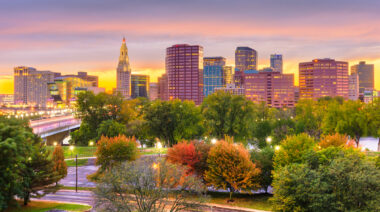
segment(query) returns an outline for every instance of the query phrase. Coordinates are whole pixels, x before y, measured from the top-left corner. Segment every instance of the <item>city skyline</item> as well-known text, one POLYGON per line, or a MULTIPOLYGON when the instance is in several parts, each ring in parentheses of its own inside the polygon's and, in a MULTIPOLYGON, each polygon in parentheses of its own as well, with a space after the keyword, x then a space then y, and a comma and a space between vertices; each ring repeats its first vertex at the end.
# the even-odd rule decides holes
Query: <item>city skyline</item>
POLYGON ((152 82, 157 82, 157 77, 165 72, 165 49, 173 45, 184 43, 204 46, 204 57, 222 56, 227 59, 226 65, 234 65, 234 52, 237 46, 248 46, 258 51, 258 68, 269 67, 270 54, 278 53, 283 55, 284 73, 295 73, 295 84, 298 84, 298 63, 315 59, 326 58, 349 62, 349 67, 363 61, 375 65, 375 89, 380 90, 380 48, 380 29, 377 23, 380 17, 376 10, 380 4, 376 1, 323 1, 313 2, 295 1, 279 2, 275 4, 271 1, 238 1, 234 2, 209 0, 210 4, 203 4, 204 1, 181 2, 173 1, 163 1, 158 4, 153 1, 109 1, 105 2, 97 1, 68 1, 51 4, 46 4, 42 1, 15 1, 3 3, 0 13, 0 93, 13 93, 13 68, 20 65, 69 74, 83 71, 99 76, 99 87, 105 87, 109 91, 116 86, 116 69, 121 38, 125 35, 129 52, 132 74, 150 74, 152 82), (20 4, 29 9, 20 14, 20 4))

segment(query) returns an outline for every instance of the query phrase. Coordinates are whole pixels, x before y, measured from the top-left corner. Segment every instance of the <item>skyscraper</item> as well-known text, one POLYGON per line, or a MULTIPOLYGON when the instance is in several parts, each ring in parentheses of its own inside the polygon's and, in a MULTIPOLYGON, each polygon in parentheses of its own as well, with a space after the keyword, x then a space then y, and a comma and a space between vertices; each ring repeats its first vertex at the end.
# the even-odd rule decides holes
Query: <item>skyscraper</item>
POLYGON ((272 54, 270 57, 270 68, 272 68, 274 72, 275 71, 282 73, 283 71, 283 64, 282 55, 280 54, 272 54))
POLYGON ((158 77, 158 98, 165 101, 169 99, 169 92, 168 79, 167 74, 164 74, 160 77, 158 77))
POLYGON ((153 83, 153 82, 149 84, 149 99, 152 100, 156 100, 158 97, 158 83, 153 83))
POLYGON ((203 47, 198 45, 178 44, 180 45, 174 45, 171 47, 167 48, 166 57, 166 71, 168 79, 169 91, 169 100, 173 99, 188 100, 193 100, 198 106, 202 101, 203 91, 203 47))
POLYGON ((359 79, 358 75, 359 74, 353 73, 349 76, 349 99, 352 100, 358 100, 359 98, 359 79))
POLYGON ((237 47, 235 51, 235 68, 239 70, 237 71, 253 70, 257 70, 257 61, 258 57, 257 52, 253 49, 249 47, 237 47))
POLYGON ((118 65, 117 70, 117 85, 116 92, 117 92, 121 93, 124 98, 130 98, 131 92, 131 70, 129 62, 128 51, 125 40, 125 38, 123 38, 122 45, 120 49, 120 53, 118 65))
POLYGON ((346 100, 348 97, 348 62, 336 61, 332 59, 315 59, 310 62, 304 62, 299 64, 299 79, 300 99, 316 99, 327 96, 333 97, 338 96, 344 97, 346 100))
POLYGON ((365 61, 362 61, 358 64, 351 66, 351 74, 357 74, 359 78, 359 92, 362 96, 366 89, 374 89, 374 65, 372 64, 366 64, 365 61))
POLYGON ((54 82, 54 77, 55 73, 50 71, 38 71, 34 68, 30 67, 20 66, 14 68, 14 104, 24 104, 37 107, 46 107, 47 100, 50 96, 48 87, 48 83, 54 82))
POLYGON ((203 96, 207 96, 213 93, 215 88, 222 87, 224 87, 225 83, 224 82, 224 75, 226 59, 223 57, 205 57, 203 61, 203 96))
POLYGON ((143 97, 148 98, 149 96, 149 83, 150 79, 148 75, 142 75, 132 74, 131 77, 131 96, 132 98, 143 97))

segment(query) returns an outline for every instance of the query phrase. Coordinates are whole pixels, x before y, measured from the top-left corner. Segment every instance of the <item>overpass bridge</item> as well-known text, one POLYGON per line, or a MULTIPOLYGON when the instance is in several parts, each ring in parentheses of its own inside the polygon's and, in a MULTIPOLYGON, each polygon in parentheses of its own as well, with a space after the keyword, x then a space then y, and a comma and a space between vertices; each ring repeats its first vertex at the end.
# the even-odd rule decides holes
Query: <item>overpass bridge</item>
MULTIPOLYGON (((80 127, 81 121, 80 119, 76 119, 73 115, 67 115, 63 116, 51 117, 50 118, 38 120, 31 121, 30 120, 29 125, 33 130, 33 132, 41 137, 44 141, 48 141, 48 138, 59 134, 64 135, 66 138, 68 134, 69 136, 69 132, 80 127)), ((55 139, 58 140, 62 140, 60 139, 55 139)))

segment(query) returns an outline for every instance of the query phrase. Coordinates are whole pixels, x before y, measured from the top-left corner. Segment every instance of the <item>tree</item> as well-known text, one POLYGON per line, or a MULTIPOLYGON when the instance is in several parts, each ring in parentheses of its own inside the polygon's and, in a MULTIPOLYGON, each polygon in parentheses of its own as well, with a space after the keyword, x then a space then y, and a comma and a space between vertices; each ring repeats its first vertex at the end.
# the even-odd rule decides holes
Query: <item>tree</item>
POLYGON ((32 149, 30 157, 26 161, 26 168, 22 172, 23 181, 22 179, 23 189, 23 193, 19 196, 23 198, 24 202, 24 205, 27 205, 31 197, 41 197, 50 192, 49 187, 61 177, 58 173, 54 171, 54 161, 50 158, 51 153, 42 142, 42 140, 35 134, 32 145, 32 149))
POLYGON ((97 130, 98 137, 97 138, 98 141, 102 136, 109 137, 115 137, 121 135, 125 135, 126 133, 126 126, 114 120, 106 120, 102 122, 97 130))
POLYGON ((83 146, 87 146, 89 141, 97 138, 97 131, 93 129, 91 129, 91 126, 85 122, 82 121, 82 122, 79 129, 74 131, 70 133, 71 138, 70 143, 73 144, 83 146))
POLYGON ((336 133, 332 135, 323 135, 319 143, 317 144, 322 148, 326 148, 331 146, 340 147, 344 147, 342 146, 348 145, 348 140, 349 140, 347 136, 339 134, 340 133, 336 133))
POLYGON ((303 163, 308 160, 307 154, 308 152, 312 152, 314 147, 316 146, 316 143, 314 139, 305 133, 302 134, 289 136, 284 140, 282 141, 278 151, 275 153, 273 161, 275 169, 281 167, 285 166, 292 163, 303 163))
POLYGON ((244 97, 239 95, 233 95, 228 93, 222 92, 215 92, 205 98, 203 102, 201 107, 204 120, 204 125, 207 130, 208 135, 215 138, 222 139, 226 135, 234 137, 238 141, 242 141, 248 139, 250 136, 250 125, 254 119, 253 116, 254 107, 252 102, 248 100, 244 97))
POLYGON ((64 153, 62 147, 59 145, 55 147, 53 152, 52 159, 54 163, 54 166, 53 171, 57 173, 58 175, 57 179, 56 180, 56 186, 58 183, 58 181, 66 177, 67 175, 67 165, 64 159, 64 153))
POLYGON ((273 182, 274 196, 272 200, 276 211, 378 211, 380 207, 380 170, 376 167, 375 162, 370 160, 358 151, 351 148, 334 147, 321 150, 318 154, 321 159, 319 165, 314 168, 307 163, 295 163, 289 164, 274 171, 274 180, 273 182))
POLYGON ((187 174, 191 174, 195 173, 199 176, 203 176, 204 171, 207 169, 207 159, 208 153, 210 149, 210 145, 204 142, 194 141, 190 142, 186 141, 182 141, 172 147, 168 149, 167 158, 169 162, 176 163, 180 164, 184 166, 189 167, 187 174))
POLYGON ((232 199, 232 195, 234 191, 241 190, 245 190, 249 191, 260 187, 259 182, 259 176, 261 172, 256 166, 250 159, 249 153, 242 144, 235 144, 231 142, 227 142, 222 140, 210 149, 209 155, 207 161, 208 165, 208 169, 205 173, 205 178, 207 182, 208 182, 217 189, 228 189, 230 193, 230 200, 232 199))
POLYGON ((123 162, 136 160, 138 156, 138 151, 137 144, 134 138, 128 138, 123 135, 121 135, 114 137, 110 138, 102 136, 100 140, 98 141, 97 145, 97 149, 95 154, 97 158, 96 161, 96 165, 100 165, 99 171, 100 173, 107 169, 109 169, 113 166, 120 164, 123 162))
POLYGON ((295 122, 296 120, 296 133, 302 133, 304 132, 311 136, 318 139, 321 133, 321 127, 323 115, 322 112, 321 102, 316 102, 312 100, 300 100, 297 104, 295 109, 296 113, 295 122))
POLYGON ((367 115, 369 119, 369 134, 375 137, 378 137, 378 149, 376 150, 380 151, 380 98, 376 98, 373 102, 366 105, 366 109, 367 115))
POLYGON ((202 118, 199 108, 195 106, 194 102, 190 101, 185 101, 181 102, 180 100, 164 101, 156 100, 146 107, 144 114, 144 118, 149 129, 150 134, 165 141, 167 145, 171 146, 175 144, 179 141, 185 139, 190 140, 195 138, 199 138, 203 133, 203 130, 201 122, 202 118))
POLYGON ((95 208, 102 211, 122 211, 155 212, 170 211, 174 212, 179 211, 196 210, 200 208, 204 195, 205 188, 200 179, 192 175, 185 175, 186 168, 177 164, 172 164, 162 160, 156 162, 151 158, 143 158, 136 161, 123 163, 121 166, 115 166, 105 173, 98 184, 95 190, 96 203, 95 208))
POLYGON ((260 150, 261 149, 256 149, 251 152, 251 159, 253 163, 257 164, 257 167, 261 170, 260 181, 260 186, 265 189, 266 193, 268 192, 268 188, 272 183, 273 160, 274 152, 273 148, 269 146, 268 146, 264 148, 260 150))
POLYGON ((30 157, 32 149, 32 141, 34 138, 32 131, 28 126, 27 122, 11 118, 10 119, 0 116, 0 186, 0 210, 7 208, 9 204, 13 203, 17 204, 14 200, 14 196, 23 194, 23 171, 27 168, 25 162, 30 157))

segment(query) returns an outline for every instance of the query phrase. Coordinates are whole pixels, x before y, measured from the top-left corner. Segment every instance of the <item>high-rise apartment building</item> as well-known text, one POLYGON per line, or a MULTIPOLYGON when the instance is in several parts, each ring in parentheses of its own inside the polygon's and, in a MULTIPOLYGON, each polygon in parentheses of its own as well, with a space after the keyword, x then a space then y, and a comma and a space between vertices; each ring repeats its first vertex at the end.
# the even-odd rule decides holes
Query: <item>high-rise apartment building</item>
POLYGON ((30 67, 20 66, 14 68, 14 104, 23 104, 38 107, 46 107, 47 100, 50 96, 48 88, 48 83, 54 82, 54 77, 55 73, 50 71, 38 71, 34 68, 30 67))
POLYGON ((283 62, 282 55, 280 54, 272 54, 270 57, 270 68, 274 69, 272 70, 274 71, 282 73, 283 71, 283 62))
POLYGON ((358 75, 359 74, 353 73, 349 76, 349 99, 352 100, 358 100, 359 98, 359 79, 358 75))
POLYGON ((257 52, 253 49, 249 47, 237 47, 235 51, 235 68, 239 70, 237 71, 253 70, 257 70, 257 65, 258 57, 257 52))
POLYGON ((205 57, 203 60, 203 94, 205 97, 213 93, 215 88, 224 87, 225 83, 224 76, 226 60, 224 57, 205 57))
POLYGON ((147 75, 142 75, 132 74, 131 77, 131 96, 132 98, 143 97, 148 98, 149 96, 149 91, 150 77, 147 75))
POLYGON ((244 88, 240 88, 235 86, 235 84, 231 83, 228 84, 227 83, 225 87, 221 87, 215 88, 215 92, 221 91, 222 92, 229 93, 235 95, 244 95, 244 88))
POLYGON ((178 44, 180 45, 174 45, 168 48, 166 52, 166 73, 168 78, 169 92, 169 100, 175 99, 186 100, 192 100, 198 105, 202 102, 203 98, 203 47, 198 45, 178 44))
POLYGON ((156 100, 158 97, 158 83, 156 83, 152 82, 151 84, 150 82, 149 89, 149 99, 152 100, 156 100))
POLYGON ((119 59, 117 70, 117 83, 116 92, 121 93, 124 98, 130 98, 131 94, 131 71, 128 54, 128 50, 126 45, 125 38, 123 38, 122 45, 120 50, 120 54, 119 59))
POLYGON ((304 62, 299 64, 299 77, 300 99, 317 99, 321 97, 329 96, 331 97, 340 96, 346 99, 348 98, 348 62, 336 61, 332 59, 315 59, 310 62, 304 62))
POLYGON ((278 108, 285 107, 294 107, 295 103, 294 88, 294 74, 281 74, 280 72, 266 71, 262 71, 248 70, 243 72, 245 94, 246 98, 256 103, 260 103, 263 102, 269 106, 278 108))
POLYGON ((351 74, 357 74, 359 78, 359 92, 362 96, 366 89, 374 89, 374 65, 372 64, 366 64, 365 61, 362 61, 358 64, 351 66, 351 74))
POLYGON ((169 90, 168 79, 167 74, 164 74, 160 77, 158 77, 158 95, 157 95, 159 99, 164 100, 164 101, 169 100, 169 90))

